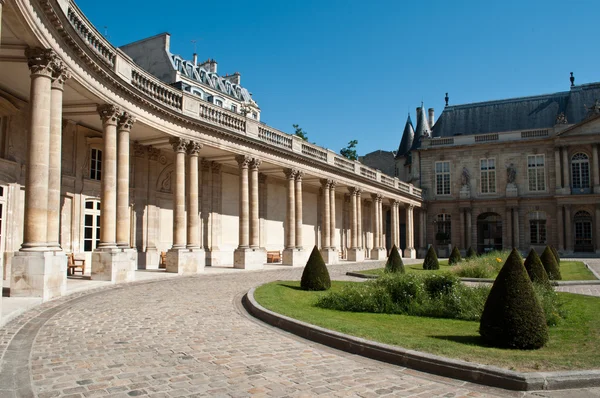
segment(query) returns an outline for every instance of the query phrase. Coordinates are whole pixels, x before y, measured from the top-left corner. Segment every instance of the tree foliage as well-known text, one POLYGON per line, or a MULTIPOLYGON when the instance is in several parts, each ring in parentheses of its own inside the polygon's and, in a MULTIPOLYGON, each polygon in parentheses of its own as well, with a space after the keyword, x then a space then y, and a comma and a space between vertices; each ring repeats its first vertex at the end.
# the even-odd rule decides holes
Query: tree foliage
POLYGON ((308 139, 307 132, 302 129, 298 124, 293 124, 293 128, 295 129, 294 135, 295 135, 304 140, 304 141, 308 141, 308 139))
POLYGON ((439 263, 437 255, 433 246, 430 246, 427 253, 423 263, 423 269, 428 270, 435 270, 439 269, 439 263))
POLYGON ((462 260, 459 249, 455 246, 454 247, 449 257, 448 264, 451 265, 455 265, 459 263, 462 260))
POLYGON ((385 273, 405 273, 405 268, 401 257, 396 246, 397 245, 393 245, 389 256, 385 265, 385 273))
POLYGON ((467 251, 466 256, 467 259, 471 259, 477 257, 477 254, 475 250, 470 246, 467 251))
POLYGON ((358 160, 358 155, 356 149, 358 142, 357 140, 352 140, 348 143, 347 147, 340 150, 340 154, 344 157, 350 160, 354 160, 354 161, 358 160))
POLYGON ((314 246, 303 272, 301 279, 301 288, 305 290, 316 291, 328 290, 331 286, 331 280, 327 268, 321 255, 316 246, 314 246))
POLYGON ((549 280, 560 280, 562 279, 558 263, 557 263, 555 255, 551 250, 550 246, 547 246, 544 251, 540 257, 541 261, 548 276, 549 280))
POLYGON ((548 274, 545 270, 541 260, 536 251, 532 248, 529 253, 524 263, 525 268, 528 274, 531 281, 535 283, 538 283, 547 285, 549 282, 548 274))

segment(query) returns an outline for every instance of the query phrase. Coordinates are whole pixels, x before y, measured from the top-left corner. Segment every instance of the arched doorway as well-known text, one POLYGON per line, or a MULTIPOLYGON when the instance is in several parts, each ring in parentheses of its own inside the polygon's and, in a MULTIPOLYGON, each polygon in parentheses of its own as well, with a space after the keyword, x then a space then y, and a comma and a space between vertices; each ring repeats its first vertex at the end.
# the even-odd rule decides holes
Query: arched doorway
POLYGON ((594 252, 593 243, 593 237, 592 218, 590 214, 586 211, 579 211, 574 215, 575 237, 574 252, 594 252))
POLYGON ((494 250, 502 250, 502 219, 500 215, 492 212, 484 213, 478 216, 477 221, 477 249, 478 253, 485 253, 494 250))

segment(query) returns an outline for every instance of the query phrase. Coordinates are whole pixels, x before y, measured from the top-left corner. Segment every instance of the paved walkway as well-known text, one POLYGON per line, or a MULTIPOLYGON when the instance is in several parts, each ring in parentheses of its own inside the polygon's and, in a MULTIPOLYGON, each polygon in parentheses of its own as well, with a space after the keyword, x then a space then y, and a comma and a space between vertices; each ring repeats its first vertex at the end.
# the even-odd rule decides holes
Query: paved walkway
MULTIPOLYGON (((0 397, 84 397, 103 396, 126 397, 145 395, 156 397, 201 396, 352 396, 371 397, 383 395, 396 396, 443 397, 525 396, 521 393, 491 388, 431 375, 374 361, 321 346, 267 326, 248 316, 239 305, 240 298, 249 288, 263 282, 281 279, 299 279, 302 269, 278 269, 270 271, 216 273, 211 269, 206 275, 164 279, 158 282, 144 282, 77 293, 33 308, 0 329, 0 351, 4 354, 0 374, 0 397)), ((600 396, 600 388, 565 392, 535 393, 535 396, 564 397, 600 396)), ((334 279, 346 279, 344 272, 374 267, 373 263, 332 266, 329 271, 334 279)))

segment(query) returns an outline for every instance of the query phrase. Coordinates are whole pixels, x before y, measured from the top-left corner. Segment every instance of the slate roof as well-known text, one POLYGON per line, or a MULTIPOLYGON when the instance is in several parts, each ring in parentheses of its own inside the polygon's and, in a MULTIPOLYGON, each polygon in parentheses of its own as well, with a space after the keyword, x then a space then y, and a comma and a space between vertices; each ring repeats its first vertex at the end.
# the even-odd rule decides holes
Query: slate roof
POLYGON ((406 122, 401 141, 398 150, 396 154, 396 158, 404 156, 411 149, 414 137, 414 130, 412 122, 409 114, 406 122))
POLYGON ((421 141, 424 136, 429 136, 431 131, 428 123, 426 114, 423 103, 417 116, 417 125, 415 130, 413 142, 410 150, 415 150, 421 146, 421 141))
POLYGON ((593 105, 596 100, 600 100, 600 83, 592 83, 574 86, 568 91, 542 95, 451 106, 446 106, 434 126, 432 133, 432 137, 447 137, 457 135, 469 135, 520 130, 539 129, 553 127, 559 114, 563 112, 569 124, 578 123, 585 119, 587 112, 586 107, 593 105))

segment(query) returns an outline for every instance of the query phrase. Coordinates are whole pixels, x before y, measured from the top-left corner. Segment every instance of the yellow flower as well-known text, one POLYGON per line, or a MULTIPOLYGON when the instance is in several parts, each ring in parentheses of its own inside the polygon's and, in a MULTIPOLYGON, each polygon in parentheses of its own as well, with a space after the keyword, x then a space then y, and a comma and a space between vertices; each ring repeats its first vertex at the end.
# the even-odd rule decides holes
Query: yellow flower
POLYGON ((500 258, 496 258, 496 260, 498 263, 502 262, 502 259, 500 258))

